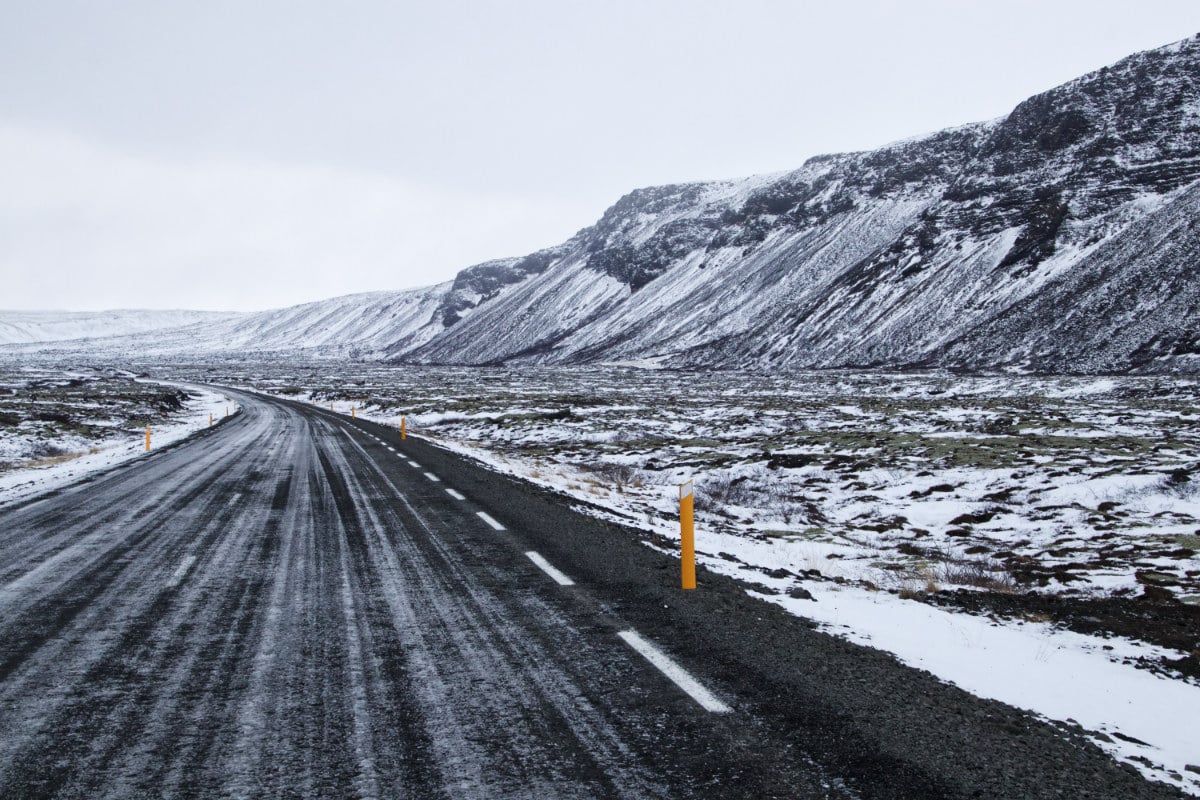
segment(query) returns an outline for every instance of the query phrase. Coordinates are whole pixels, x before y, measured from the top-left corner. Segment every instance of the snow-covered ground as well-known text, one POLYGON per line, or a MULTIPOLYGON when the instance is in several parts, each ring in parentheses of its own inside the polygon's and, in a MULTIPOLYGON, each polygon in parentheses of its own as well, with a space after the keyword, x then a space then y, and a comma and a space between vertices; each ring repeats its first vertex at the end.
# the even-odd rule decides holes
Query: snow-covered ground
MULTIPOLYGON (((206 428, 236 411, 236 403, 226 395, 200 386, 162 381, 137 381, 121 375, 122 389, 119 399, 106 398, 103 390, 92 386, 105 386, 112 381, 84 372, 59 375, 66 380, 87 380, 86 391, 95 393, 95 397, 110 401, 80 403, 77 396, 69 405, 56 400, 54 413, 61 414, 64 407, 70 408, 69 424, 74 430, 45 431, 25 425, 0 427, 0 459, 8 462, 7 468, 0 471, 0 507, 5 505, 68 485, 87 475, 145 455, 144 427, 129 427, 127 415, 144 413, 140 396, 128 391, 130 383, 155 389, 167 388, 180 390, 187 395, 179 408, 153 414, 152 418, 138 419, 150 425, 152 449, 169 445, 206 428), (32 450, 51 454, 38 458, 20 458, 32 450)), ((21 405, 26 408, 27 398, 21 398, 21 405)))
MULTIPOLYGON (((1125 638, 1084 635, 1036 621, 982 617, 933 606, 863 585, 859 569, 829 569, 827 556, 836 550, 815 544, 797 550, 784 539, 764 542, 733 534, 705 531, 701 522, 696 543, 698 563, 710 570, 763 585, 774 591, 750 593, 819 623, 826 632, 893 653, 906 663, 925 670, 976 695, 1002 701, 1057 721, 1079 723, 1104 750, 1135 765, 1148 777, 1173 783, 1200 797, 1200 733, 1200 681, 1147 671, 1142 665, 1188 654, 1125 638), (819 568, 826 574, 847 579, 846 583, 797 579, 795 572, 819 568), (792 597, 787 592, 800 587, 814 599, 792 597), (770 572, 787 570, 786 577, 772 579, 770 572)), ((523 465, 478 448, 440 439, 440 443, 514 474, 611 509, 616 520, 629 523, 628 507, 608 492, 581 491, 573 481, 548 479, 536 466, 523 465)), ((677 527, 645 518, 659 535, 678 540, 677 527)), ((397 417, 381 417, 376 421, 398 424, 397 417)), ((676 555, 677 548, 659 548, 676 555)))
POLYGON ((1080 633, 1041 615, 974 614, 922 601, 941 588, 1021 596, 1027 591, 1078 599, 1133 598, 1156 590, 1190 603, 1197 601, 1200 474, 1196 477, 1198 384, 1193 380, 992 378, 933 376, 822 375, 786 380, 620 372, 524 375, 347 368, 346 374, 315 382, 297 374, 254 384, 287 394, 393 426, 405 415, 410 430, 515 475, 578 498, 582 508, 648 531, 647 544, 674 553, 678 536, 676 483, 697 478, 697 556, 703 567, 757 584, 751 591, 840 636, 881 649, 980 696, 994 698, 1088 731, 1101 747, 1150 776, 1200 795, 1200 680, 1169 667, 1190 652, 1109 633, 1080 633))
POLYGON ((239 317, 237 313, 178 310, 118 310, 93 312, 37 311, 6 311, 0 311, 0 344, 18 344, 40 342, 52 342, 128 335, 181 327, 198 323, 232 319, 239 317))
MULTIPOLYGON (((1200 797, 1200 679, 1170 668, 1189 651, 1108 632, 1083 633, 1042 614, 966 613, 961 607, 927 602, 945 589, 1020 598, 1027 592, 1087 600, 1137 598, 1154 590, 1190 604, 1198 601, 1200 516, 1196 453, 1200 451, 1200 386, 1191 379, 956 378, 943 375, 708 376, 623 369, 534 373, 470 370, 416 370, 357 365, 273 366, 211 374, 211 380, 309 401, 392 426, 404 415, 412 432, 579 500, 580 508, 643 529, 649 546, 675 553, 678 539, 676 483, 697 480, 697 552, 702 567, 745 580, 750 592, 820 624, 826 631, 885 651, 980 696, 994 698, 1085 730, 1114 757, 1200 797)), ((138 440, 44 470, 24 491, 40 491, 141 452, 138 440)), ((206 426, 208 409, 222 415, 226 399, 206 392, 173 429, 156 433, 156 445, 206 426)), ((0 476, 0 497, 14 490, 11 476, 0 476)))
MULTIPOLYGON (((1200 796, 1200 774, 1195 768, 1200 757, 1200 685, 1135 668, 1138 659, 1181 655, 1148 644, 1119 638, 1099 638, 1056 628, 1047 623, 990 619, 903 600, 887 593, 870 591, 860 587, 823 584, 810 587, 814 600, 762 593, 756 593, 796 614, 819 622, 826 631, 892 653, 911 666, 922 668, 976 695, 1027 709, 1053 720, 1077 722, 1106 751, 1137 766, 1148 777, 1168 781, 1200 796)), ((722 571, 720 560, 709 560, 707 566, 722 571)))

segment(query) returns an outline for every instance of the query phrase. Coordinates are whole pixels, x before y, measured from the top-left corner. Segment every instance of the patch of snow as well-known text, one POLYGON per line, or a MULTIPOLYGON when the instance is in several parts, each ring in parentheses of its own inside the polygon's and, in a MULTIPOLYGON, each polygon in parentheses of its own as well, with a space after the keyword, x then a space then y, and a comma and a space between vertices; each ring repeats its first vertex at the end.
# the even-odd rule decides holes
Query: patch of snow
MULTIPOLYGON (((10 505, 15 502, 64 487, 90 474, 110 468, 145 455, 144 439, 139 436, 133 440, 103 444, 66 461, 39 467, 18 467, 0 473, 0 506, 10 505)), ((170 423, 151 426, 151 450, 177 442, 209 427, 210 413, 215 421, 223 418, 227 408, 230 414, 236 413, 235 403, 226 395, 200 386, 155 381, 159 383, 185 389, 193 395, 186 403, 186 410, 177 414, 170 423)))
MULTIPOLYGON (((980 697, 991 698, 1059 721, 1074 720, 1087 730, 1104 734, 1092 740, 1119 759, 1146 758, 1157 766, 1129 760, 1148 777, 1180 784, 1168 774, 1188 775, 1184 767, 1195 762, 1200 751, 1200 686, 1155 675, 1125 662, 1139 658, 1183 655, 1129 640, 1104 639, 1056 629, 1044 623, 995 623, 985 618, 962 614, 856 587, 808 585, 816 601, 750 592, 799 616, 817 621, 830 633, 895 654, 902 662, 927 671, 980 697), (1143 746, 1113 736, 1114 732, 1146 742, 1143 746)), ((1200 794, 1200 780, 1189 779, 1191 792, 1200 794)))

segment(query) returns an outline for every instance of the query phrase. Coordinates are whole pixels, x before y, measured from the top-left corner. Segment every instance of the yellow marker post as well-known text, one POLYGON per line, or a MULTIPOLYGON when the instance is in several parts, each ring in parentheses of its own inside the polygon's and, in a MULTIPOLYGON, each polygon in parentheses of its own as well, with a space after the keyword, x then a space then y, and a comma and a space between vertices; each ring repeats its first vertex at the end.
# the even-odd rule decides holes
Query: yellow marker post
POLYGON ((681 562, 682 589, 689 590, 696 589, 694 539, 694 511, 693 507, 694 493, 693 482, 690 480, 680 485, 681 562))
POLYGON ((229 415, 229 408, 227 405, 225 408, 225 417, 228 417, 229 415))
POLYGON ((351 411, 352 419, 356 419, 356 407, 354 406, 353 405, 351 411))
POLYGON ((147 424, 145 432, 145 450, 148 452, 151 448, 151 437, 150 426, 147 424))
POLYGON ((214 422, 214 416, 210 411, 210 415, 209 426, 213 426, 214 422))
POLYGON ((400 423, 400 436, 401 440, 406 440, 406 419, 402 415, 400 423))

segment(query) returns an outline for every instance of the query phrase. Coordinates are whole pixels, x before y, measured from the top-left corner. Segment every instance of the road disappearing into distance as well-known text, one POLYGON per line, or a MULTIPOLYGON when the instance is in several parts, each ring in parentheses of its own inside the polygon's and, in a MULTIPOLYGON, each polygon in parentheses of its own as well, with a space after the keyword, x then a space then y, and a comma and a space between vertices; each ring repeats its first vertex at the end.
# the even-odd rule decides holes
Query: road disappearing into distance
POLYGON ((746 593, 744 586, 701 569, 696 592, 678 590, 678 560, 641 542, 637 532, 582 512, 560 497, 488 470, 417 437, 306 405, 236 392, 242 411, 206 432, 63 490, 0 512, 0 796, 5 798, 252 797, 466 798, 1177 797, 1174 790, 1147 783, 1072 732, 950 687, 883 654, 836 639, 746 593))

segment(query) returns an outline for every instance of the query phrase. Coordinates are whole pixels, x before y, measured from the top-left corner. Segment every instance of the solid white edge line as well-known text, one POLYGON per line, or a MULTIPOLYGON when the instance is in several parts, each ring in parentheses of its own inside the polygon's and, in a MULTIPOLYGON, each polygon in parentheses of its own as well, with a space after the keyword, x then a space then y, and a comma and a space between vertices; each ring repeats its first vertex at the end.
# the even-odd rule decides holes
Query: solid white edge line
POLYGON ((545 558, 535 551, 528 551, 524 554, 537 566, 557 583, 562 586, 573 586, 575 582, 549 563, 545 558))
POLYGON ((729 713, 732 709, 710 692, 693 677, 658 648, 643 638, 633 629, 617 633, 621 638, 706 710, 713 713, 729 713))
POLYGON ((436 482, 440 482, 440 478, 434 474, 430 472, 425 472, 424 475, 431 481, 436 482))
POLYGON ((455 490, 450 488, 446 488, 446 492, 452 497, 457 500, 465 500, 465 496, 455 490))
POLYGON ((502 525, 485 512, 480 511, 476 514, 490 526, 494 529, 498 531, 506 530, 503 525, 502 525))
POLYGON ((411 467, 420 469, 421 465, 415 461, 409 460, 407 462, 411 467))

